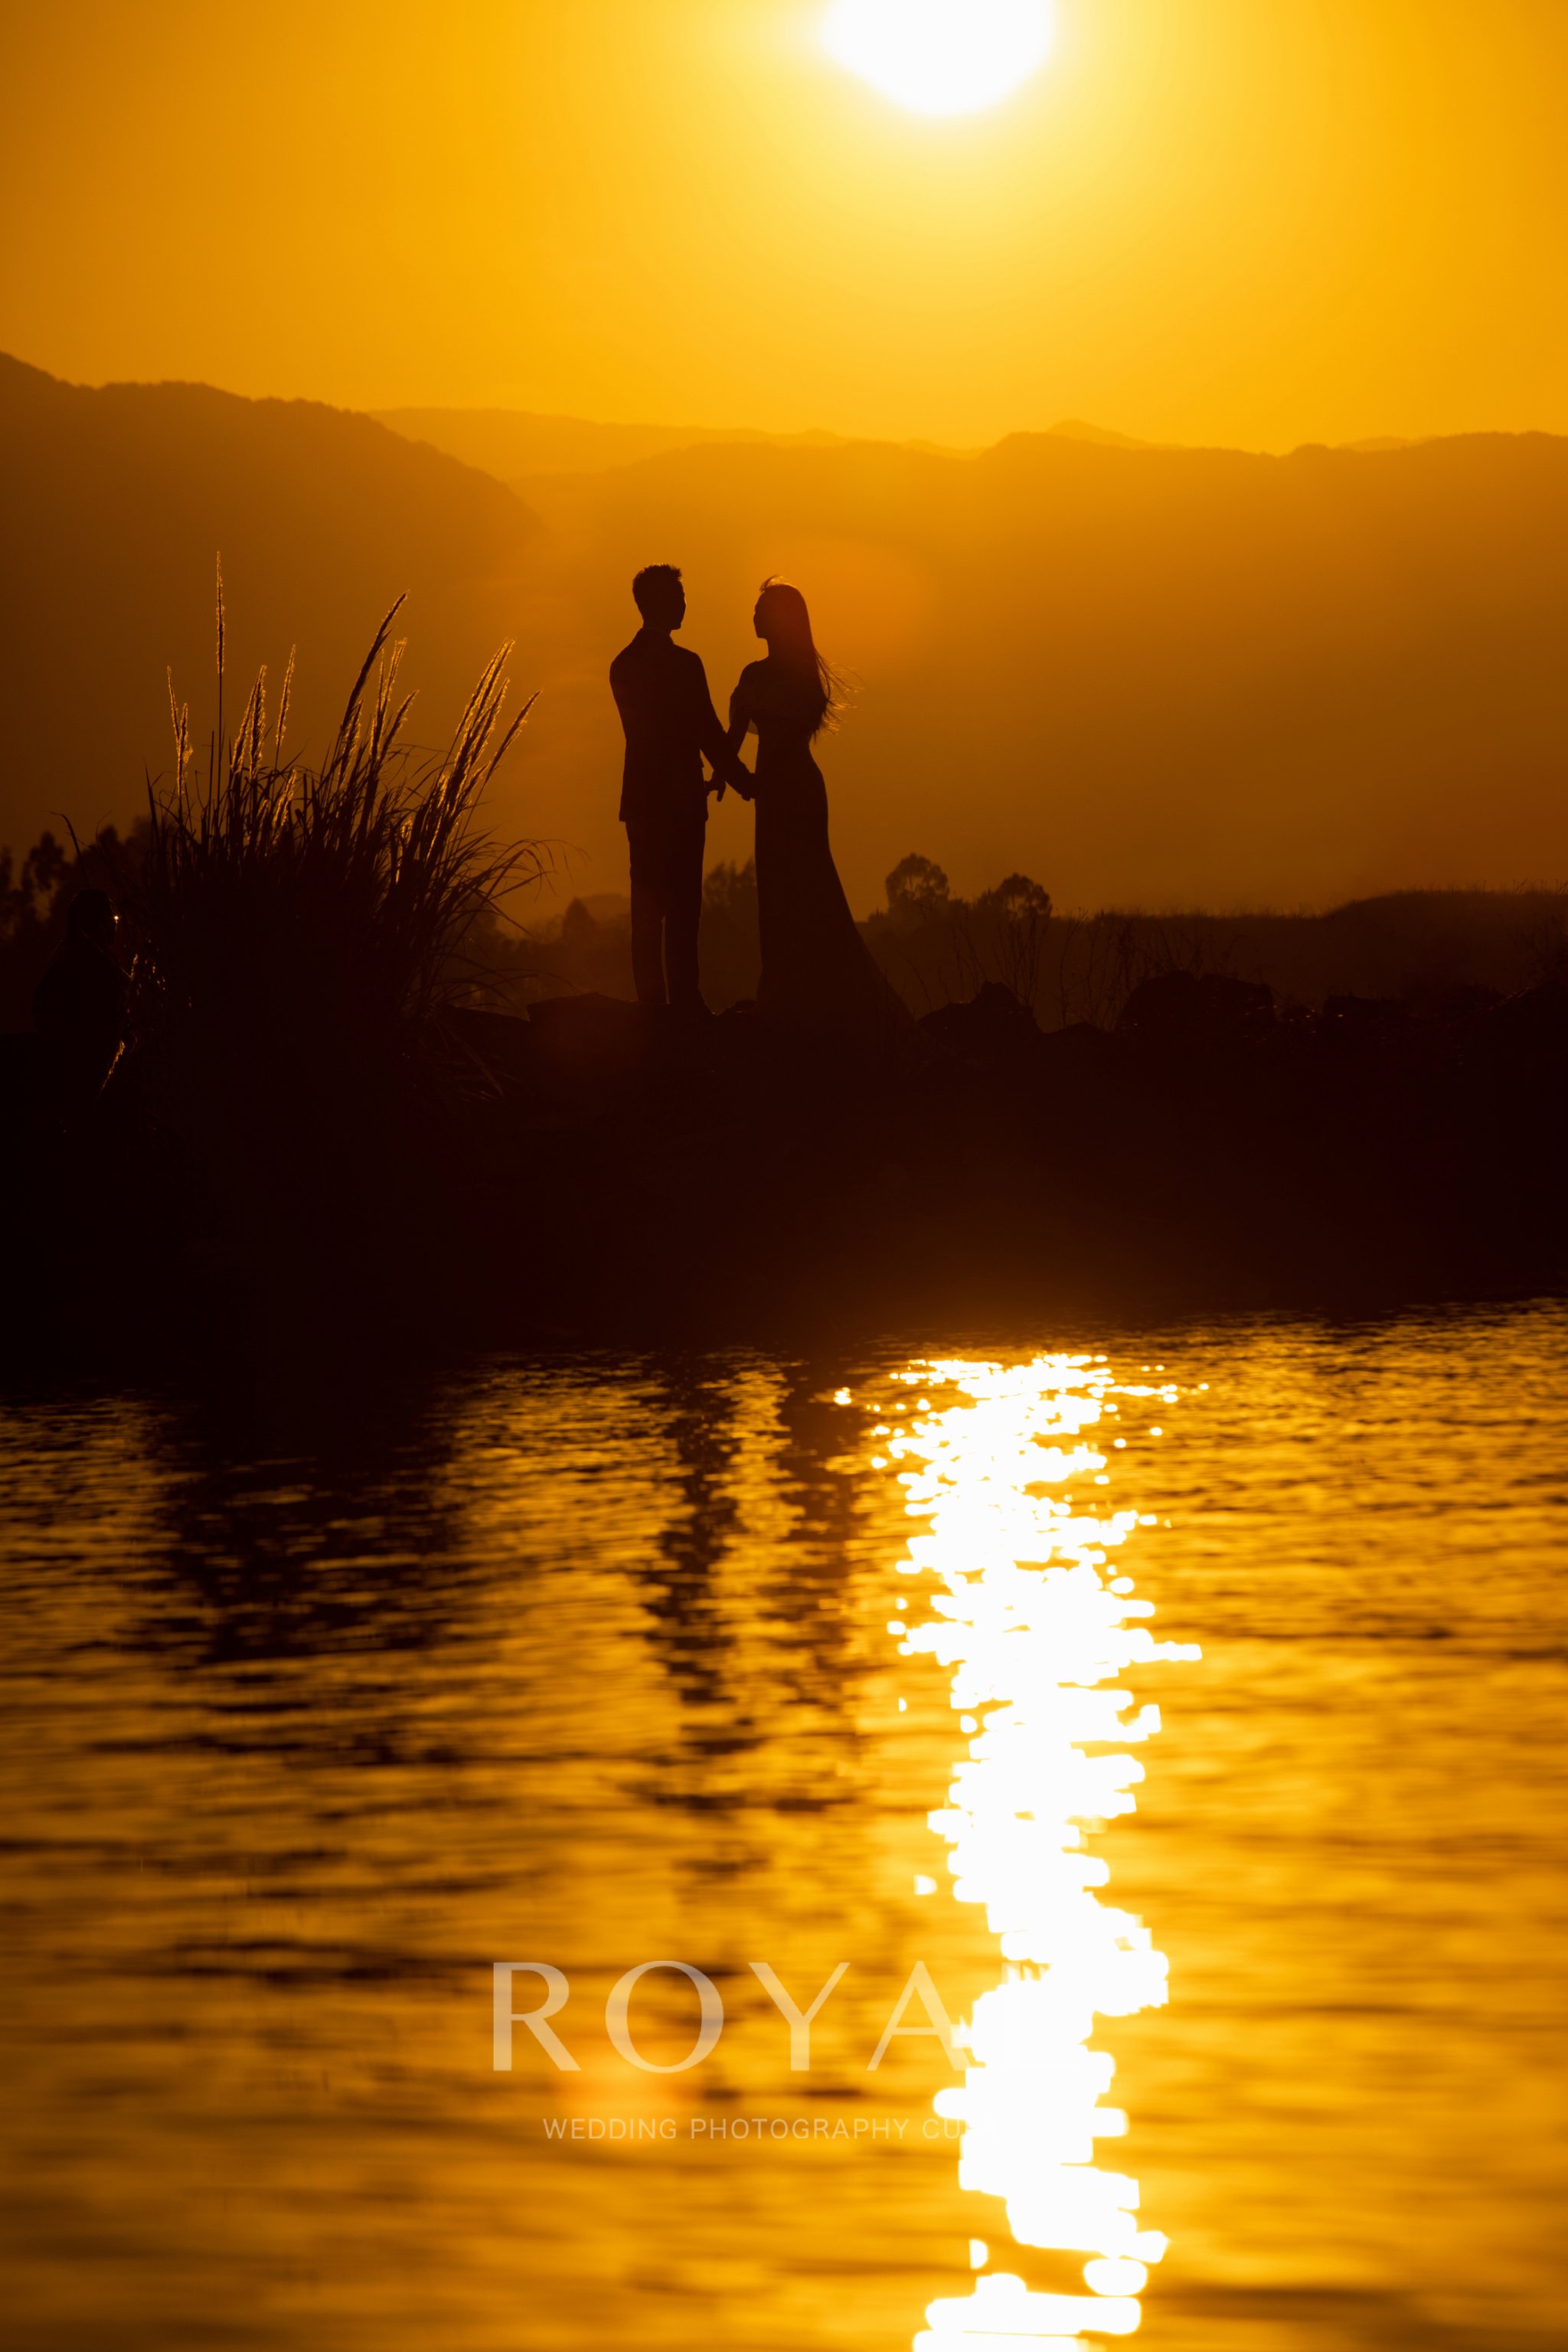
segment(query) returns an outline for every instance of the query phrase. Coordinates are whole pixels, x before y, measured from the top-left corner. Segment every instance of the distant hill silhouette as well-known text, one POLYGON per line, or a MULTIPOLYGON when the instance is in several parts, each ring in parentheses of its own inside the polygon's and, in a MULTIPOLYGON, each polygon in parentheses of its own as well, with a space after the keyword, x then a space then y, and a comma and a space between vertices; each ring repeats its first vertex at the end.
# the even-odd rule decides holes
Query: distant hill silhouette
POLYGON ((136 813, 144 761, 156 772, 170 751, 164 665, 171 663, 204 754, 214 709, 214 551, 223 551, 229 618, 230 710, 235 719, 258 661, 267 660, 275 690, 291 644, 300 645, 294 740, 305 745, 334 719, 378 621, 397 593, 408 588, 409 681, 422 688, 416 731, 424 741, 447 734, 480 665, 504 633, 504 614, 536 526, 514 495, 489 478, 393 434, 366 417, 305 402, 247 401, 195 384, 68 386, 15 360, 0 356, 0 460, 5 517, 0 593, 0 840, 29 841, 48 812, 63 809, 82 830, 136 813))
POLYGON ((507 481, 536 475, 601 471, 706 443, 750 443, 780 446, 826 447, 845 446, 845 436, 821 431, 779 436, 754 429, 597 423, 574 417, 499 409, 405 408, 374 412, 378 421, 408 438, 427 443, 507 481))
MULTIPOLYGON (((614 771, 616 730, 591 655, 630 627, 625 578, 642 561, 681 562, 691 591, 689 629, 721 696, 755 649, 747 624, 758 581, 776 571, 805 587, 824 647, 862 681, 840 735, 826 751, 839 860, 857 907, 868 908, 895 857, 912 848, 939 859, 966 889, 1021 867, 1049 888, 1058 905, 1321 906, 1394 887, 1568 877, 1568 441, 1539 435, 1469 436, 1367 453, 1306 448, 1285 457, 1198 450, 1123 450, 1057 435, 1017 436, 970 460, 863 444, 820 451, 706 446, 601 476, 522 485, 544 524, 540 596, 523 625, 554 705, 533 751, 537 785, 549 805, 581 805, 574 780, 614 771)), ((728 856, 742 839, 726 814, 714 830, 728 856)))
MULTIPOLYGON (((707 442, 596 471, 535 472, 514 496, 498 481, 372 421, 304 403, 250 403, 190 385, 70 389, 14 362, 0 363, 0 438, 6 486, 1 839, 26 842, 52 808, 87 824, 134 814, 142 762, 164 758, 163 663, 171 657, 200 731, 209 723, 211 554, 223 547, 238 675, 300 644, 303 726, 325 719, 384 604, 405 586, 424 737, 439 734, 479 662, 503 635, 519 637, 518 682, 542 694, 502 821, 584 848, 566 893, 624 888, 624 846, 615 822, 620 742, 604 671, 635 625, 626 583, 650 559, 686 567, 693 643, 721 700, 754 646, 748 615, 764 572, 795 577, 809 594, 824 647, 861 681, 841 734, 825 748, 839 862, 858 910, 879 900, 882 877, 910 849, 938 859, 964 891, 1021 868, 1073 905, 1321 905, 1392 887, 1568 877, 1568 440, 1490 435, 1352 453, 1308 448, 1283 458, 1217 451, 1125 448, 1067 433, 1017 436, 974 457, 869 443, 707 442)), ((711 858, 745 857, 748 814, 729 800, 711 828, 711 858)))
MULTIPOLYGON (((826 449, 850 446, 854 437, 818 429, 785 435, 754 428, 598 423, 574 417, 506 409, 401 408, 373 412, 378 421, 409 438, 427 443, 503 480, 521 482, 539 475, 605 471, 688 448, 717 444, 826 449)), ((1049 435, 1130 450, 1160 446, 1079 420, 1066 420, 1051 427, 1049 435)), ((917 439, 893 445, 933 455, 954 457, 977 454, 917 439)))
POLYGON ((1159 446, 1077 419, 1061 421, 1050 430, 1050 437, 1062 437, 1106 447, 1114 447, 1126 450, 1152 448, 1159 446))
MULTIPOLYGON (((408 407, 372 412, 381 423, 410 438, 426 442, 505 481, 523 481, 536 475, 605 471, 682 449, 714 444, 828 448, 847 446, 855 437, 818 429, 785 435, 754 428, 606 423, 522 410, 408 407)), ((1178 445, 1151 443, 1080 419, 1067 419, 1048 428, 1048 436, 1126 450, 1166 448, 1178 445)), ((916 438, 894 446, 949 457, 980 454, 916 438)), ((1381 451, 1411 446, 1404 439, 1384 436, 1342 445, 1359 451, 1381 451)))

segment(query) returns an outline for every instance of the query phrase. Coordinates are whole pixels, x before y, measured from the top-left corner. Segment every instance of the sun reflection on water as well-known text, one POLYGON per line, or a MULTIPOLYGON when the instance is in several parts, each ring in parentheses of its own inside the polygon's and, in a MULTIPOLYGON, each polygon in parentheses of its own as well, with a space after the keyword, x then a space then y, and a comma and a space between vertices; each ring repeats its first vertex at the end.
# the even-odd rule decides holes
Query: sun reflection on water
POLYGON ((947 1845, 956 1899, 984 1906, 1004 1964, 1001 1982, 981 1996, 957 2037, 969 2054, 963 2085, 937 2093, 936 2112, 961 2122, 960 2187, 1003 2202, 1015 2247, 1080 2264, 1081 2288, 1041 2293, 994 2261, 997 2227, 988 2215, 974 2243, 981 2274, 969 2296, 933 2302, 915 2352, 1007 2338, 1062 2343, 1133 2333, 1141 2319, 1139 2294, 1167 2242, 1138 2222, 1139 2184, 1096 2160, 1096 2144, 1125 2133, 1126 2116, 1101 2102, 1115 2074, 1112 2056, 1089 2046, 1097 2017, 1129 2016, 1166 2000, 1166 1964, 1140 1920, 1101 1900, 1109 1867, 1086 1850, 1086 1829, 1132 1810, 1144 1769, 1129 1749, 1159 1731, 1159 1712, 1117 1683, 1124 1670, 1198 1652, 1155 1642, 1142 1622, 1153 1612, 1110 1561, 1141 1518, 1134 1509, 1089 1511, 1074 1500, 1080 1485, 1106 1504, 1107 1457, 1090 1433, 1128 1397, 1173 1401, 1172 1387, 1116 1383, 1105 1358, 1054 1356, 1013 1368, 954 1359, 917 1364, 898 1377, 915 1406, 897 1403, 871 1434, 927 1531, 911 1537, 900 1572, 929 1580, 929 1615, 914 1601, 891 1625, 905 1654, 927 1654, 952 1673, 951 1704, 969 1737, 944 1807, 929 1820, 947 1845))

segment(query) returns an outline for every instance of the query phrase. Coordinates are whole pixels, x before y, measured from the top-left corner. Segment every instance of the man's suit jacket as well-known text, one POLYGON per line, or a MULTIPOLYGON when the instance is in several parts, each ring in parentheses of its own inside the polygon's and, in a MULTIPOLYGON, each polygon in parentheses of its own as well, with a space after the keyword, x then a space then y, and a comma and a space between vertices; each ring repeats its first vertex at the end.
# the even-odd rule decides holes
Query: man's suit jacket
POLYGON ((626 735, 626 754, 619 815, 628 826, 682 828, 705 822, 708 789, 701 772, 704 754, 720 775, 727 775, 733 764, 726 735, 713 707, 700 657, 664 635, 641 631, 611 664, 610 681, 626 735))

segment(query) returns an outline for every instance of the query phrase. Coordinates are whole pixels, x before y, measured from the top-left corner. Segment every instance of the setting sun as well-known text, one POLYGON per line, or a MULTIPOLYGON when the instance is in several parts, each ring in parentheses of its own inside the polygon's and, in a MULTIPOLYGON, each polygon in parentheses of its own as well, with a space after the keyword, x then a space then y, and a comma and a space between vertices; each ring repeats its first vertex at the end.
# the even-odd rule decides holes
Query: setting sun
POLYGON ((1048 0, 835 0, 823 24, 823 44, 837 60, 908 110, 933 116, 966 113, 997 103, 1037 70, 1048 55, 1054 32, 1048 0))

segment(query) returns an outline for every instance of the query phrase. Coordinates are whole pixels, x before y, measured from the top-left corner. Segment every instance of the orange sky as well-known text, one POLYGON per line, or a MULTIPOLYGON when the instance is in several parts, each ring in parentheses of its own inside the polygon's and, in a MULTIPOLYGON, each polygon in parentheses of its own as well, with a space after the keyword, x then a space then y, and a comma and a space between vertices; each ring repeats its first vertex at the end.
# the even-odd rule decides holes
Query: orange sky
POLYGON ((1302 440, 1568 425, 1567 4, 1552 0, 1062 0, 1054 63, 995 110, 946 122, 909 116, 840 71, 816 43, 821 0, 290 0, 240 12, 196 0, 10 0, 0 111, 0 347, 73 379, 186 377, 352 404, 511 404, 613 418, 832 428, 973 444, 1075 415, 1142 436, 1284 448, 1302 440))

